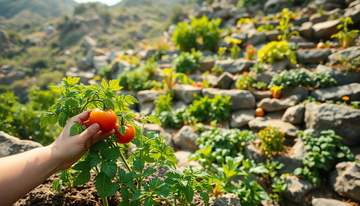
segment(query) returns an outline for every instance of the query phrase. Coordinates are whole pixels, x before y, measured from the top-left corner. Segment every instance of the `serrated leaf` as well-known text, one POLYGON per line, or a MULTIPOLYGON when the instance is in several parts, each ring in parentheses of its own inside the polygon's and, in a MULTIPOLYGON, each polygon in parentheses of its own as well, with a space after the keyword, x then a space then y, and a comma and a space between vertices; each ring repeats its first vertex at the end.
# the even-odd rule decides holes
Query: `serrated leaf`
POLYGON ((61 184, 61 179, 55 179, 52 184, 52 191, 57 190, 60 194, 61 184))
POLYGON ((183 191, 185 195, 186 199, 189 203, 192 202, 194 194, 194 192, 192 188, 190 187, 185 187, 183 190, 183 191))
POLYGON ((104 89, 108 88, 109 85, 108 84, 103 78, 102 81, 101 85, 104 89))
POLYGON ((132 199, 133 200, 137 200, 143 197, 145 193, 146 195, 147 192, 143 190, 138 190, 134 195, 132 199))
POLYGON ((121 81, 117 80, 110 80, 109 85, 112 91, 117 91, 122 89, 124 87, 119 86, 119 82, 121 81))
POLYGON ((81 185, 87 183, 90 179, 90 171, 83 171, 80 173, 79 174, 74 181, 74 186, 81 185))
POLYGON ((115 148, 117 147, 113 148, 108 148, 101 151, 101 153, 102 159, 107 160, 112 160, 117 159, 120 155, 119 148, 115 148))
POLYGON ((47 112, 45 116, 41 119, 40 123, 40 127, 43 128, 49 125, 54 125, 57 121, 57 117, 54 113, 50 112, 47 112))
POLYGON ((120 186, 116 183, 112 183, 108 185, 106 196, 109 197, 115 195, 115 194, 117 191, 119 187, 120 186))
POLYGON ((134 158, 133 163, 134 166, 136 170, 141 172, 142 171, 144 167, 144 163, 143 160, 142 160, 138 158, 134 158))
POLYGON ((121 187, 121 194, 123 201, 128 201, 129 197, 129 192, 125 187, 121 187))
POLYGON ((130 95, 126 95, 128 96, 125 96, 125 101, 130 104, 139 103, 137 99, 130 95))
POLYGON ((207 205, 209 201, 209 196, 207 192, 203 191, 202 192, 201 190, 200 195, 203 199, 203 200, 205 203, 205 205, 207 205))
POLYGON ((114 178, 117 171, 117 166, 115 162, 104 162, 101 166, 101 171, 105 173, 110 179, 113 179, 114 178))
POLYGON ((143 176, 146 176, 144 177, 149 176, 156 172, 156 169, 155 169, 151 167, 148 168, 144 171, 143 176))
POLYGON ((145 198, 144 206, 152 206, 153 204, 153 200, 151 196, 147 196, 149 197, 145 198))
POLYGON ((75 164, 75 165, 71 168, 75 170, 86 171, 90 171, 91 167, 90 166, 90 161, 81 161, 83 162, 79 162, 75 164))
POLYGON ((109 179, 105 173, 101 172, 96 176, 95 181, 96 181, 95 184, 97 191, 100 197, 105 198, 107 194, 109 190, 108 191, 108 187, 111 183, 111 180, 109 179))
POLYGON ((130 181, 127 182, 123 184, 125 185, 125 186, 130 188, 131 189, 136 190, 136 186, 134 182, 130 181))
POLYGON ((64 113, 60 116, 59 120, 59 124, 62 128, 63 127, 66 125, 67 121, 67 117, 68 117, 66 113, 64 113))
POLYGON ((123 126, 121 126, 118 131, 120 131, 118 132, 124 136, 126 132, 126 128, 123 126))

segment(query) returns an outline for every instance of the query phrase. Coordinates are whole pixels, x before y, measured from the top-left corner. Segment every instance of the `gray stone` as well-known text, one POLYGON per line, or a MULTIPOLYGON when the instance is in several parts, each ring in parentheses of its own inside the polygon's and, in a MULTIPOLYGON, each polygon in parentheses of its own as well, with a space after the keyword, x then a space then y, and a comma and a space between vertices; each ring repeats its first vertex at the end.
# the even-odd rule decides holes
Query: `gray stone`
POLYGON ((342 56, 346 56, 346 57, 351 59, 351 60, 356 58, 356 57, 360 56, 360 46, 354 46, 346 49, 342 49, 335 52, 328 57, 330 62, 334 62, 338 61, 341 57, 342 56))
POLYGON ((280 99, 271 98, 267 98, 263 99, 259 102, 257 106, 264 109, 264 110, 268 112, 277 111, 283 110, 295 105, 300 102, 301 96, 299 95, 292 95, 292 96, 280 99))
POLYGON ((202 166, 197 162, 199 161, 188 161, 190 155, 191 155, 195 152, 193 151, 188 151, 184 150, 186 151, 179 151, 175 152, 175 155, 177 159, 177 166, 181 168, 182 167, 187 167, 191 166, 193 168, 202 168, 202 166))
POLYGON ((250 33, 247 35, 247 37, 246 45, 254 45, 252 46, 258 45, 262 43, 266 42, 266 37, 267 37, 265 33, 266 32, 259 32, 255 31, 250 33))
POLYGON ((202 88, 196 87, 194 87, 190 85, 178 85, 178 86, 174 88, 174 94, 176 98, 183 101, 188 104, 192 103, 195 98, 194 94, 198 95, 201 95, 202 93, 202 88))
POLYGON ((232 74, 241 73, 245 71, 249 71, 247 70, 255 64, 255 62, 253 61, 241 59, 237 59, 239 60, 217 60, 215 63, 216 66, 220 66, 224 71, 224 72, 228 72, 232 74))
POLYGON ((281 32, 277 30, 272 30, 274 31, 270 31, 265 33, 266 35, 267 42, 268 41, 278 41, 278 36, 281 35, 281 32))
POLYGON ((303 101, 307 99, 309 93, 309 89, 306 87, 287 87, 287 88, 282 90, 281 95, 285 97, 285 96, 298 95, 296 94, 301 95, 301 100, 299 101, 303 101))
POLYGON ((247 9, 245 8, 239 8, 233 7, 232 9, 231 7, 230 14, 232 17, 236 17, 243 14, 247 13, 247 9))
POLYGON ((288 59, 284 59, 282 60, 277 61, 273 64, 269 64, 265 65, 266 70, 269 72, 281 72, 287 69, 287 68, 290 64, 290 61, 288 59))
POLYGON ((224 22, 225 23, 221 25, 221 28, 227 28, 231 27, 236 26, 237 22, 234 18, 232 18, 228 19, 228 20, 224 22))
POLYGON ((0 46, 5 46, 6 44, 6 46, 10 44, 9 36, 8 35, 6 31, 2 30, 0 30, 0 46))
POLYGON ((71 75, 73 77, 80 77, 80 83, 87 84, 88 84, 89 80, 93 79, 94 78, 96 73, 96 69, 93 68, 86 71, 84 71, 76 67, 72 67, 66 72, 65 76, 67 76, 71 75))
POLYGON ((355 162, 342 162, 336 165, 336 170, 330 173, 329 179, 329 183, 332 188, 338 193, 343 196, 353 199, 357 201, 360 201, 360 164, 355 162))
POLYGON ((204 60, 206 61, 202 61, 200 66, 199 69, 201 72, 205 72, 209 71, 210 72, 212 68, 213 68, 215 64, 215 60, 204 60))
POLYGON ((160 134, 161 134, 165 131, 164 130, 160 125, 157 124, 147 123, 144 125, 144 135, 148 132, 154 132, 160 134))
POLYGON ((325 14, 320 14, 316 13, 316 14, 311 15, 309 20, 314 24, 316 24, 322 22, 327 21, 329 17, 329 15, 325 14))
POLYGON ((190 126, 186 125, 185 124, 173 138, 174 143, 176 147, 178 147, 182 149, 187 149, 194 150, 194 151, 198 149, 198 147, 195 143, 195 141, 199 138, 199 134, 196 133, 190 126))
POLYGON ((21 140, 18 138, 12 136, 2 131, 0 131, 0 157, 2 157, 12 155, 26 151, 36 148, 41 147, 43 146, 39 143, 33 141, 27 140, 21 140))
POLYGON ((290 43, 296 43, 296 44, 308 42, 304 37, 300 36, 291 36, 287 41, 290 43))
POLYGON ((351 108, 346 106, 342 106, 334 104, 322 104, 320 105, 313 103, 306 104, 305 118, 306 128, 314 130, 314 136, 320 136, 320 131, 331 129, 335 131, 335 133, 343 138, 342 143, 349 146, 354 146, 360 144, 360 129, 359 125, 360 119, 360 110, 351 108))
POLYGON ((252 110, 240 110, 233 112, 231 118, 231 122, 230 124, 231 128, 237 128, 242 127, 247 125, 249 121, 253 120, 255 117, 254 111, 252 110))
POLYGON ((353 83, 360 83, 360 72, 350 72, 338 70, 324 65, 318 65, 317 69, 316 67, 316 72, 327 72, 337 81, 337 85, 340 86, 353 83))
POLYGON ((215 83, 216 86, 223 89, 229 89, 231 84, 234 82, 233 77, 233 75, 227 72, 225 72, 220 76, 218 77, 215 83))
POLYGON ((207 7, 201 7, 200 10, 199 10, 193 15, 197 18, 201 18, 204 14, 206 16, 210 16, 211 14, 211 12, 209 8, 207 7))
POLYGON ((89 36, 85 35, 87 36, 84 36, 83 40, 83 44, 86 49, 88 50, 94 47, 96 47, 97 43, 94 39, 89 36))
POLYGON ((286 5, 288 2, 287 0, 267 0, 264 6, 264 8, 265 10, 269 8, 269 7, 276 6, 286 5))
POLYGON ((172 104, 171 108, 173 111, 180 109, 186 109, 188 105, 183 101, 180 101, 176 102, 173 106, 172 104))
POLYGON ((212 18, 215 19, 220 18, 225 19, 229 17, 230 17, 230 10, 231 8, 229 7, 227 8, 222 8, 221 10, 217 11, 212 14, 212 18))
POLYGON ((108 65, 107 59, 109 58, 106 56, 94 56, 93 59, 93 64, 95 69, 98 70, 99 70, 105 66, 108 65))
POLYGON ((152 55, 157 51, 154 49, 149 49, 147 50, 143 50, 139 52, 139 56, 142 57, 140 58, 146 60, 152 57, 152 55))
POLYGON ((352 83, 352 84, 327 88, 324 88, 316 89, 311 92, 311 96, 315 98, 319 101, 323 102, 327 100, 340 101, 342 101, 342 97, 347 96, 351 99, 348 101, 360 101, 360 84, 358 83, 352 83))
POLYGON ((297 133, 298 129, 293 125, 289 123, 285 122, 284 122, 281 120, 275 119, 271 119, 264 117, 257 117, 253 120, 252 120, 248 123, 250 128, 250 129, 258 131, 264 129, 269 126, 275 127, 279 127, 281 131, 283 131, 287 137, 289 137, 293 138, 297 137, 297 133))
POLYGON ((246 33, 240 32, 242 33, 236 32, 238 33, 233 33, 232 32, 231 37, 242 41, 243 42, 245 42, 247 40, 247 36, 246 33))
POLYGON ((296 56, 299 63, 304 63, 302 64, 309 63, 315 63, 319 64, 321 62, 325 62, 327 58, 331 53, 331 50, 327 49, 320 49, 322 50, 316 49, 310 49, 308 50, 300 50, 296 52, 296 56))
POLYGON ((312 190, 317 188, 316 187, 308 181, 304 179, 300 179, 297 177, 288 175, 285 180, 285 182, 287 185, 287 189, 283 194, 285 198, 291 201, 291 202, 298 203, 302 202, 303 197, 312 190))
POLYGON ((312 39, 313 29, 312 30, 313 23, 311 22, 306 22, 302 24, 299 30, 300 35, 303 36, 308 39, 312 39))
POLYGON ((76 59, 76 63, 78 68, 85 70, 92 68, 92 63, 87 60, 87 58, 83 57, 82 58, 76 59))
POLYGON ((142 104, 148 102, 152 102, 157 99, 158 99, 158 96, 162 94, 166 94, 165 92, 159 91, 147 90, 143 90, 145 91, 140 91, 137 93, 137 97, 140 104, 142 104))
POLYGON ((306 16, 303 15, 296 17, 296 19, 292 20, 290 20, 290 23, 293 23, 295 27, 296 26, 300 26, 304 23, 309 21, 309 16, 306 16))
POLYGON ((210 89, 203 89, 203 96, 208 96, 213 99, 215 95, 228 96, 230 96, 230 102, 232 102, 231 110, 234 111, 241 109, 253 109, 255 106, 255 98, 250 91, 244 90, 226 90, 212 89, 208 88, 210 89))
MULTIPOLYGON (((256 75, 255 75, 257 79, 256 82, 266 82, 264 83, 268 84, 270 83, 272 78, 276 73, 277 72, 266 71, 264 72, 257 73, 256 75)), ((276 69, 275 67, 271 67, 271 68, 276 69)))
POLYGON ((257 90, 253 91, 253 90, 251 91, 254 96, 256 100, 257 101, 261 101, 263 99, 267 98, 271 98, 272 96, 272 91, 266 90, 268 91, 259 91, 257 90))
POLYGON ((176 150, 176 148, 173 141, 172 136, 170 133, 166 132, 164 132, 164 135, 163 135, 167 146, 169 146, 174 150, 176 150))
POLYGON ((339 31, 337 28, 337 27, 340 23, 340 21, 338 20, 329 20, 329 21, 318 23, 312 26, 313 30, 313 37, 317 38, 318 39, 330 39, 331 36, 339 31))
POLYGON ((154 109, 155 108, 155 104, 152 102, 144 102, 146 103, 139 104, 139 110, 141 114, 145 115, 149 115, 154 109))
POLYGON ((315 49, 317 45, 313 42, 300 42, 298 43, 297 44, 298 48, 301 49, 315 49))
POLYGON ((210 206, 241 206, 241 204, 240 199, 234 194, 231 193, 215 198, 214 197, 210 198, 209 205, 210 206))
POLYGON ((284 122, 288 122, 294 124, 300 124, 304 122, 304 118, 305 108, 304 104, 301 104, 291 107, 288 108, 282 117, 282 119, 284 122))
POLYGON ((123 73, 125 71, 133 70, 134 67, 129 63, 125 61, 122 61, 118 62, 116 65, 116 62, 112 68, 112 79, 117 79, 119 75, 123 73))
POLYGON ((315 206, 351 206, 351 205, 346 203, 342 201, 330 199, 320 198, 314 198, 312 201, 312 205, 315 206))
POLYGON ((360 4, 357 5, 349 9, 345 12, 344 17, 351 17, 352 21, 353 19, 354 24, 359 24, 360 22, 360 4))

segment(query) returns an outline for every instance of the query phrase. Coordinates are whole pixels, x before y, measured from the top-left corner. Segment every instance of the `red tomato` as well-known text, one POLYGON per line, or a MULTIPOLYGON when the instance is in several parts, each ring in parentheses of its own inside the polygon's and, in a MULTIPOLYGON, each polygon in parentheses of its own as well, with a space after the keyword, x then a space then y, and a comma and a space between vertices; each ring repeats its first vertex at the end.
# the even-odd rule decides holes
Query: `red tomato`
POLYGON ((91 124, 92 124, 96 123, 100 125, 100 130, 103 131, 109 131, 113 129, 114 129, 115 125, 117 122, 117 116, 115 112, 111 110, 105 111, 101 109, 97 108, 98 109, 94 109, 90 114, 89 120, 91 124))
POLYGON ((263 117, 264 115, 264 110, 261 108, 257 108, 255 111, 255 115, 258 117, 263 117))
POLYGON ((124 135, 122 135, 119 131, 120 126, 121 125, 117 124, 115 126, 115 133, 117 136, 119 140, 117 142, 121 144, 125 144, 130 142, 134 139, 136 131, 135 130, 134 126, 129 124, 125 125, 125 130, 126 130, 124 135))

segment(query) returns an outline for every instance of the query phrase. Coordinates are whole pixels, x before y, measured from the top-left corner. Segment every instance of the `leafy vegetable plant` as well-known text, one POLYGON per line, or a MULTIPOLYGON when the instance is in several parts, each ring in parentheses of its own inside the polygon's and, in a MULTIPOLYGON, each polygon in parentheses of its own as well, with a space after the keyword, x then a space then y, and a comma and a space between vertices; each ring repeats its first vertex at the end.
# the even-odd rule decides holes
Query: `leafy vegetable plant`
POLYGON ((173 111, 171 108, 172 96, 169 94, 166 95, 159 95, 159 99, 155 100, 155 104, 156 110, 155 108, 154 114, 161 122, 163 127, 178 128, 183 124, 182 114, 184 110, 180 110, 173 111))
POLYGON ((243 41, 233 38, 227 38, 227 42, 230 44, 232 44, 232 47, 229 49, 231 53, 231 59, 235 60, 239 58, 239 53, 241 50, 240 46, 239 45, 243 41))
POLYGON ((263 140, 262 141, 260 145, 260 149, 264 152, 267 157, 271 157, 272 156, 277 155, 285 150, 287 148, 282 144, 285 140, 285 135, 283 131, 280 131, 280 128, 270 126, 265 129, 260 131, 258 134, 259 139, 263 140))
POLYGON ((266 90, 267 86, 268 85, 264 82, 256 82, 258 83, 254 83, 253 82, 252 87, 257 89, 258 90, 266 90))
POLYGON ((294 25, 291 23, 289 23, 290 19, 293 14, 294 13, 287 8, 284 8, 282 11, 281 18, 279 25, 275 28, 278 30, 282 31, 283 34, 277 38, 280 40, 285 41, 293 35, 295 35, 299 36, 299 32, 297 31, 293 31, 288 34, 288 32, 294 25))
POLYGON ((235 85, 238 89, 243 90, 247 90, 252 87, 254 81, 257 79, 255 75, 247 73, 246 73, 244 74, 243 75, 243 76, 237 79, 235 85))
POLYGON ((331 36, 331 38, 336 38, 338 39, 340 44, 343 47, 341 48, 346 48, 355 45, 356 41, 356 38, 354 38, 358 35, 359 31, 360 30, 349 30, 348 27, 350 24, 354 24, 354 23, 351 18, 352 17, 345 17, 347 18, 342 18, 338 19, 343 23, 339 25, 338 24, 337 29, 343 29, 337 33, 331 36))
POLYGON ((175 71, 179 73, 189 74, 195 71, 200 65, 200 61, 202 54, 200 51, 197 51, 197 52, 193 49, 191 53, 187 52, 182 52, 179 56, 175 58, 172 64, 175 71))
POLYGON ((296 64, 297 62, 295 54, 291 49, 288 42, 284 41, 272 41, 264 46, 263 48, 258 51, 258 58, 261 64, 262 63, 267 63, 272 64, 276 62, 285 58, 288 58, 292 64, 296 64))

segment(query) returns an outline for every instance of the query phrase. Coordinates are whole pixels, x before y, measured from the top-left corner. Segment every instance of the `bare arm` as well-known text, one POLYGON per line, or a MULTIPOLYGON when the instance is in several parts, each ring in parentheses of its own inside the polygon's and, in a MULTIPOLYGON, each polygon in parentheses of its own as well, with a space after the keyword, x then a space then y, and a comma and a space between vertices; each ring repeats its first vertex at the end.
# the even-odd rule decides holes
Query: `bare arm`
POLYGON ((7 157, 0 158, 0 205, 11 205, 30 191, 43 182, 50 176, 59 170, 63 170, 68 168, 78 160, 94 143, 109 136, 114 133, 114 130, 105 133, 103 132, 99 132, 99 125, 94 124, 80 134, 75 136, 69 137, 70 128, 74 121, 79 121, 81 125, 82 123, 87 120, 91 110, 89 110, 72 118, 69 121, 62 132, 52 145, 35 149, 22 153, 7 157))

